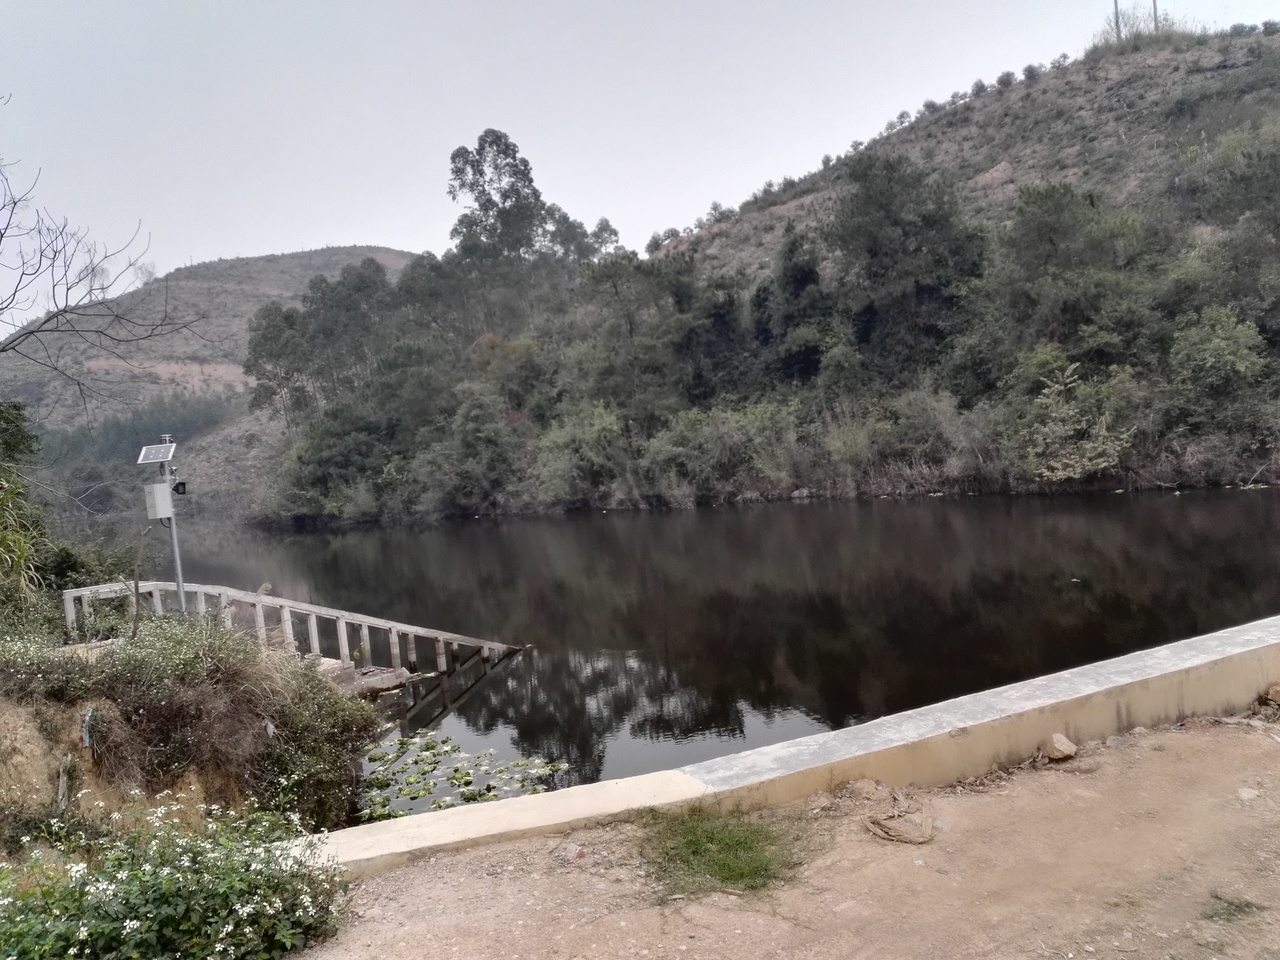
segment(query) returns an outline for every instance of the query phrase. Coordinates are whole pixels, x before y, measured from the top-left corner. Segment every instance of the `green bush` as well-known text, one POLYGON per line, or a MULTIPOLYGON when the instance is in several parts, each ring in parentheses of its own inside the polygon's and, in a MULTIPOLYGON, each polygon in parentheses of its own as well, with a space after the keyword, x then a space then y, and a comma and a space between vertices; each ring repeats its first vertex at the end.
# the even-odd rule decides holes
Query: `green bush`
POLYGON ((156 957, 236 957, 275 958, 331 933, 335 926, 334 901, 341 888, 337 867, 320 861, 314 840, 300 839, 297 828, 260 815, 242 818, 215 812, 200 831, 188 831, 173 817, 177 805, 159 807, 144 821, 129 829, 100 836, 52 832, 45 835, 54 856, 32 851, 28 860, 0 868, 0 942, 7 957, 151 958, 156 957))
POLYGON ((256 639, 221 628, 211 621, 144 620, 135 639, 123 641, 99 657, 93 671, 92 691, 114 703, 118 712, 100 711, 92 733, 95 762, 113 779, 137 782, 152 791, 166 788, 190 768, 221 774, 263 807, 297 814, 309 829, 343 827, 354 815, 358 781, 353 765, 360 752, 375 737, 379 724, 371 706, 344 696, 320 677, 313 665, 265 651, 256 639))
POLYGON ((256 803, 268 809, 293 812, 306 829, 332 828, 347 825, 355 816, 360 785, 356 760, 377 734, 379 724, 375 713, 366 702, 338 694, 310 662, 287 672, 283 685, 284 696, 270 716, 274 729, 247 778, 248 791, 256 803))
POLYGON ((91 685, 91 667, 84 659, 64 653, 46 635, 22 635, 0 636, 0 697, 18 702, 30 702, 45 700, 61 703, 74 702, 88 695, 91 685))

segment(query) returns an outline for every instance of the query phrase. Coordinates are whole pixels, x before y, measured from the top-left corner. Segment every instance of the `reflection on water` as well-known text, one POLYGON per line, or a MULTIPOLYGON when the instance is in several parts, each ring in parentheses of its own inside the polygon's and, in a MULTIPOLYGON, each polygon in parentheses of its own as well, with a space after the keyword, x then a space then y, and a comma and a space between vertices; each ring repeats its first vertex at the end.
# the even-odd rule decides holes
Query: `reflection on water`
POLYGON ((576 779, 587 781, 651 771, 832 728, 1280 612, 1280 545, 1271 533, 1280 517, 1280 500, 1270 491, 1224 491, 1210 494, 806 504, 654 514, 634 513, 468 524, 420 532, 366 531, 336 535, 268 535, 186 526, 183 551, 189 580, 253 589, 268 579, 277 595, 536 647, 497 675, 445 727, 469 748, 517 749, 570 763, 576 779))

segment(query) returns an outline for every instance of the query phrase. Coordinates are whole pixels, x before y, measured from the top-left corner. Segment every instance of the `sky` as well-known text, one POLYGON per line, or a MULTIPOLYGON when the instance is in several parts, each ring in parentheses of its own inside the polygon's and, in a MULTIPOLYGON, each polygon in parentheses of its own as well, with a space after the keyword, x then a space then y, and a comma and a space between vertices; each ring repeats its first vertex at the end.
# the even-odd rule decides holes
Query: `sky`
MULTIPOLYGON (((446 3, 441 0, 228 0, 200 3, 165 0, 0 1, 0 130, 0 155, 16 187, 36 183, 37 203, 108 244, 120 244, 138 228, 159 273, 206 260, 358 243, 441 253, 461 208, 446 196, 449 154, 491 126, 507 132, 530 162, 542 195, 589 225, 607 216, 630 248, 640 249, 654 230, 691 225, 715 201, 735 206, 770 179, 801 175, 880 131, 891 117, 1008 70, 1082 52, 1112 13, 1112 0, 639 0, 496 0, 446 3)), ((1160 0, 1161 12, 1211 26, 1280 18, 1278 0, 1160 0)))

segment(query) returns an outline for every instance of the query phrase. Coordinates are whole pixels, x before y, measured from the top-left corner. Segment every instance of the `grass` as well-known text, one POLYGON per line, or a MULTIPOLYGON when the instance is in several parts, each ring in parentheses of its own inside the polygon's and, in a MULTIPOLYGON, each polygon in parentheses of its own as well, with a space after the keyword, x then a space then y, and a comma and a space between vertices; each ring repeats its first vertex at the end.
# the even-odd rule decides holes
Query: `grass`
POLYGON ((1210 894, 1209 903, 1204 915, 1206 919, 1224 922, 1231 922, 1245 916, 1266 909, 1262 906, 1246 899, 1237 899, 1215 891, 1210 894))
POLYGON ((677 814, 651 812, 641 821, 645 832, 641 850, 654 867, 657 879, 665 895, 705 893, 724 889, 742 891, 759 889, 779 878, 794 861, 793 842, 784 832, 761 820, 738 813, 726 813, 704 808, 696 808, 677 814))

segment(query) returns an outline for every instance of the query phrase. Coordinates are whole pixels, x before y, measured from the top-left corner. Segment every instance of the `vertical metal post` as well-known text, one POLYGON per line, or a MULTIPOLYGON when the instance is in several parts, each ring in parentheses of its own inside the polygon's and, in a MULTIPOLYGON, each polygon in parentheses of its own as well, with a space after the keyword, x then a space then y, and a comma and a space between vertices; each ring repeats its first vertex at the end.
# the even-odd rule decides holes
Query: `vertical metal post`
POLYGON ((170 518, 170 528, 175 565, 176 581, 180 612, 185 616, 187 612, 185 589, 176 524, 176 518, 170 518))
POLYGON ((1114 0, 1115 16, 1115 22, 1114 20, 1117 43, 1123 42, 1121 27, 1120 13, 1118 0, 1114 0))
POLYGON ((1153 32, 1158 34, 1160 31, 1160 26, 1158 10, 1158 0, 1153 0, 1153 32))
MULTIPOLYGON (((169 521, 176 576, 176 584, 179 602, 180 613, 185 616, 187 612, 184 581, 182 569, 176 521, 176 516, 170 516, 169 521)), ((169 482, 170 467, 168 463, 163 462, 159 465, 161 478, 165 483, 169 482)))

